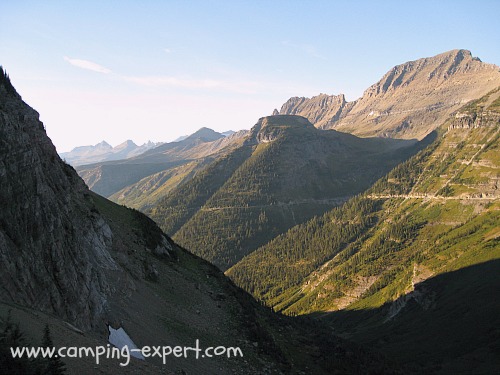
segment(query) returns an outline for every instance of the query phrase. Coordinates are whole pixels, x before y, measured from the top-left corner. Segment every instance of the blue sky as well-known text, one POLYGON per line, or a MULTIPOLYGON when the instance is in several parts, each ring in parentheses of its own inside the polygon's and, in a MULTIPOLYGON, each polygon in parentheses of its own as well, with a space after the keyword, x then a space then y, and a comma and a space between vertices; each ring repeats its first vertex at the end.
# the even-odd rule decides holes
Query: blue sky
POLYGON ((0 64, 7 70, 15 86, 25 101, 37 110, 59 152, 81 145, 95 144, 104 139, 114 146, 129 138, 140 144, 148 140, 168 141, 206 126, 218 131, 248 129, 261 117, 269 114, 292 96, 312 96, 321 93, 335 94, 344 93, 348 100, 355 100, 394 65, 458 48, 468 49, 483 61, 500 65, 500 28, 498 24, 500 1, 322 1, 316 0, 180 1, 38 1, 4 0, 0 6, 0 64))

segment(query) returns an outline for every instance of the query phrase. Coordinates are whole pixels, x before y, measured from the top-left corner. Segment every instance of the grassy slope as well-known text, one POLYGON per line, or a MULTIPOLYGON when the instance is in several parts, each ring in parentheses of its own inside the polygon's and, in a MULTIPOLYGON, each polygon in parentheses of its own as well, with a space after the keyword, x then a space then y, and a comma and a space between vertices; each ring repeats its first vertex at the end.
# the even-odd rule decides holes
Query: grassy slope
MULTIPOLYGON (((254 253, 227 272, 239 284, 270 304, 294 313, 307 313, 312 311, 337 309, 340 298, 351 289, 373 277, 378 278, 366 292, 372 292, 391 279, 401 280, 401 273, 410 272, 414 261, 421 263, 437 274, 445 263, 442 254, 436 263, 436 254, 447 249, 447 243, 457 236, 470 235, 472 230, 477 231, 467 239, 477 245, 478 251, 495 239, 497 234, 486 232, 498 216, 496 200, 487 198, 494 191, 498 172, 498 127, 470 129, 455 129, 409 161, 398 167, 372 187, 368 192, 348 202, 343 206, 290 231, 254 253), (478 241, 479 231, 484 231, 485 242, 478 241), (479 161, 488 168, 474 168, 479 161), (475 159, 468 165, 463 160, 470 161, 472 155, 475 159)), ((406 284, 392 291, 392 298, 405 291, 406 284)), ((469 252, 474 248, 463 242, 469 252)), ((473 260, 465 261, 465 265, 475 264, 473 260)))
POLYGON ((121 204, 141 210, 145 210, 154 206, 158 200, 165 196, 176 187, 190 180, 195 174, 198 171, 205 167, 211 160, 210 158, 204 158, 188 162, 187 163, 152 174, 131 185, 126 187, 110 196, 109 199, 119 204, 121 204))
MULTIPOLYGON (((454 277, 448 278, 458 282, 443 292, 438 308, 446 310, 447 300, 452 301, 446 314, 454 315, 452 308, 464 304, 472 309, 476 306, 484 306, 476 314, 487 320, 489 312, 499 310, 499 306, 480 293, 475 300, 470 298, 474 292, 490 288, 497 275, 476 273, 481 267, 470 267, 487 262, 496 262, 500 257, 499 229, 500 213, 497 184, 500 173, 499 144, 499 129, 498 125, 473 129, 452 129, 442 136, 446 129, 442 129, 437 141, 379 181, 366 193, 348 202, 343 206, 305 224, 294 228, 244 259, 226 273, 237 283, 267 303, 290 314, 324 313, 342 318, 335 319, 337 329, 350 333, 357 340, 378 345, 394 356, 399 341, 388 333, 390 345, 376 340, 385 337, 383 324, 388 317, 417 316, 397 313, 405 304, 419 299, 404 297, 413 295, 414 285, 433 277, 445 277, 452 272, 469 267, 468 278, 477 277, 477 283, 460 295, 460 282, 454 277), (365 324, 369 328, 343 327, 342 319, 356 316, 357 311, 379 311, 377 318, 365 324), (364 336, 370 329, 374 332, 370 340, 364 336), (328 313, 343 308, 343 313, 328 313)), ((399 356, 404 361, 420 361, 424 358, 433 358, 446 368, 452 364, 442 349, 436 351, 434 358, 422 343, 411 353, 407 351, 399 356)), ((438 348, 440 340, 449 343, 453 341, 452 335, 434 336, 430 328, 421 334, 438 348)), ((482 101, 490 104, 486 109, 491 111, 499 99, 487 98, 482 101)), ((405 331, 409 336, 417 326, 409 325, 405 331)), ((473 330, 463 329, 461 334, 470 337, 473 330)), ((491 359, 492 353, 486 348, 485 358, 491 359)), ((485 272, 491 272, 492 267, 485 266, 485 272)), ((437 310, 435 319, 443 319, 437 310)), ((488 323, 486 329, 492 329, 494 323, 488 323)), ((416 305, 426 305, 425 298, 416 305)), ((462 360, 470 364, 467 354, 462 360)), ((471 321, 464 318, 463 323, 467 325, 471 321)), ((452 345, 451 352, 459 347, 452 345)))

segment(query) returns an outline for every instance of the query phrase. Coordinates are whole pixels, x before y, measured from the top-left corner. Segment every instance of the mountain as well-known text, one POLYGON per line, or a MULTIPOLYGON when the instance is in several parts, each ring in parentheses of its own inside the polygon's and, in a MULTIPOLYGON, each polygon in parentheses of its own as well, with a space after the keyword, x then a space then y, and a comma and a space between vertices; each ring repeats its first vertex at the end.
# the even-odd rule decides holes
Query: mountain
POLYGON ((75 169, 93 191, 107 197, 115 195, 114 200, 120 203, 125 203, 130 206, 140 208, 155 203, 150 197, 163 196, 166 185, 160 187, 157 182, 161 181, 164 185, 167 179, 173 178, 170 182, 173 186, 190 178, 194 172, 211 160, 226 147, 230 147, 231 143, 237 142, 239 137, 245 132, 240 132, 228 137, 207 128, 203 128, 179 142, 166 143, 145 152, 140 155, 124 160, 111 161, 79 166, 75 169), (153 190, 144 187, 153 185, 153 190), (137 191, 137 182, 140 186, 137 191), (129 200, 128 196, 135 197, 129 200), (135 190, 132 194, 129 190, 135 190), (136 194, 139 190, 140 194, 136 194))
POLYGON ((334 95, 321 94, 312 98, 298 97, 291 98, 285 103, 284 103, 279 112, 277 111, 273 114, 299 115, 305 117, 320 129, 327 128, 327 124, 334 122, 338 120, 346 105, 351 106, 352 104, 347 103, 343 94, 341 94, 336 96, 334 95))
POLYGON ((496 65, 484 63, 466 50, 454 50, 432 57, 419 59, 395 66, 384 75, 381 80, 368 88, 360 99, 347 103, 343 95, 330 96, 323 94, 310 98, 290 98, 282 107, 278 114, 294 114, 306 117, 317 127, 324 129, 334 129, 363 137, 374 136, 409 139, 421 139, 434 130, 438 125, 443 123, 449 115, 471 100, 479 98, 500 85, 500 68, 496 65))
POLYGON ((232 135, 237 132, 230 130, 227 131, 221 133, 221 134, 227 137, 232 135))
POLYGON ((148 218, 137 211, 117 205, 89 191, 74 169, 60 159, 35 111, 22 101, 3 70, 0 75, 0 255, 2 261, 0 292, 0 372, 5 373, 41 373, 45 361, 25 361, 12 359, 9 346, 36 345, 45 330, 44 343, 53 341, 56 347, 107 347, 108 327, 125 329, 138 347, 164 345, 193 347, 198 338, 202 348, 223 346, 241 349, 244 357, 186 358, 169 357, 165 364, 159 359, 149 358, 143 361, 132 358, 129 366, 121 367, 125 359, 103 359, 98 365, 93 357, 72 358, 68 356, 63 359, 69 373, 146 373, 267 374, 338 373, 365 373, 369 369, 380 372, 393 372, 386 360, 356 345, 335 337, 325 327, 303 319, 292 319, 274 314, 233 284, 216 268, 176 245, 148 218))
POLYGON ((75 166, 112 160, 127 159, 138 155, 161 144, 159 143, 148 142, 138 147, 132 140, 128 140, 114 148, 106 142, 104 141, 93 146, 81 146, 75 148, 69 152, 60 153, 60 156, 68 163, 75 166))
POLYGON ((174 234, 174 239, 184 246, 223 269, 227 269, 248 254, 290 228, 328 210, 367 188, 381 176, 422 146, 411 141, 383 139, 378 138, 364 139, 332 130, 326 131, 315 128, 307 119, 298 116, 282 115, 261 118, 246 137, 242 144, 220 158, 216 159, 187 182, 176 187, 146 212, 168 233, 174 234))
POLYGON ((234 281, 273 308, 291 314, 311 314, 330 324, 338 333, 362 343, 375 345, 385 354, 411 366, 416 373, 497 373, 500 369, 498 362, 500 304, 495 296, 500 285, 498 276, 500 253, 500 201, 499 184, 500 162, 500 87, 456 111, 441 127, 434 131, 435 139, 428 147, 394 169, 365 192, 326 214, 295 227, 249 255, 226 272, 234 281))
MULTIPOLYGON (((224 132, 218 133, 226 137, 231 135, 235 133, 235 131, 229 130, 224 132)), ((174 140, 173 142, 179 142, 184 140, 190 136, 191 135, 183 135, 185 136, 181 136, 174 140)), ((202 128, 203 129, 205 129, 212 130, 207 128, 202 128)))

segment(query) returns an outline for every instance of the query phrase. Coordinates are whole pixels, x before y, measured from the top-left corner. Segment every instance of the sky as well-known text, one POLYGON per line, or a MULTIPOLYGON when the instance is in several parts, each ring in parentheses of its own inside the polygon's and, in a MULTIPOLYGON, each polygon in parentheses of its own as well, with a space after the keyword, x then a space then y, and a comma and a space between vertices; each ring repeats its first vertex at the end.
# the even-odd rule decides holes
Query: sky
POLYGON ((38 111, 50 137, 60 153, 78 146, 96 144, 103 140, 115 146, 130 138, 139 145, 147 141, 168 142, 206 126, 217 131, 249 129, 262 117, 270 114, 292 96, 310 97, 321 93, 344 94, 349 101, 359 98, 368 87, 378 81, 392 66, 454 49, 467 49, 484 62, 500 65, 500 28, 498 24, 500 1, 472 0, 410 1, 224 0, 61 1, 2 0, 0 4, 0 62, 25 102, 38 111))

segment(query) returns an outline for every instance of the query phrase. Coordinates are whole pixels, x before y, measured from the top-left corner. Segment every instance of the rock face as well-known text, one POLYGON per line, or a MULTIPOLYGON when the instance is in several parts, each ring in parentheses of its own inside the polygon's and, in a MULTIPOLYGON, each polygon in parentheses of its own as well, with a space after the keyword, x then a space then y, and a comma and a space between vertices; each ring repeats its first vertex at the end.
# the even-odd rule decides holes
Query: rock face
POLYGON ((449 126, 447 130, 456 129, 469 129, 483 127, 494 127, 500 125, 500 114, 491 112, 485 112, 478 114, 474 113, 472 114, 460 112, 456 114, 454 119, 449 126))
POLYGON ((432 57, 412 61, 396 66, 384 75, 381 80, 368 88, 360 99, 353 102, 346 103, 342 95, 334 96, 321 95, 311 98, 293 98, 283 105, 280 114, 299 114, 307 118, 318 128, 339 130, 361 136, 377 136, 410 139, 414 138, 421 139, 446 120, 450 114, 457 110, 467 102, 482 96, 500 85, 500 69, 497 65, 483 63, 466 50, 454 50, 432 57))
POLYGON ((338 120, 340 115, 344 110, 347 103, 343 94, 337 95, 338 96, 332 95, 321 94, 312 98, 298 97, 290 98, 281 108, 279 114, 296 115, 303 116, 307 118, 319 128, 329 128, 329 124, 333 123, 338 120))
POLYGON ((469 129, 485 127, 498 127, 500 123, 500 87, 492 91, 483 97, 470 103, 465 107, 455 113, 448 126, 448 130, 457 129, 469 129))
POLYGON ((172 251, 172 246, 165 236, 154 225, 138 215, 133 216, 141 230, 125 241, 123 236, 115 237, 109 221, 104 219, 95 204, 95 199, 75 170, 60 159, 46 132, 37 112, 24 103, 2 70, 0 77, 0 256, 2 267, 0 275, 0 300, 12 302, 57 315, 82 329, 90 329, 100 324, 108 313, 107 309, 110 295, 118 286, 110 281, 110 276, 117 271, 122 272, 124 267, 138 279, 147 277, 149 265, 142 260, 126 259, 116 252, 136 251, 140 248, 162 257, 172 251), (152 241, 144 240, 144 232, 150 232, 152 241), (147 241, 143 247, 135 245, 147 241))
POLYGON ((103 271, 107 269, 116 269, 117 265, 111 257, 109 251, 112 241, 112 234, 110 228, 85 197, 89 197, 87 188, 72 168, 61 161, 45 132, 43 124, 38 119, 38 113, 23 102, 2 72, 0 88, 0 258, 2 263, 0 298, 54 313, 84 328, 89 328, 103 311, 109 286, 103 271))
POLYGON ((305 118, 300 116, 284 115, 274 115, 269 117, 260 118, 254 127, 251 128, 250 134, 247 140, 247 144, 256 144, 273 142, 281 136, 291 128, 298 129, 305 129, 307 128, 314 129, 314 126, 305 118))

